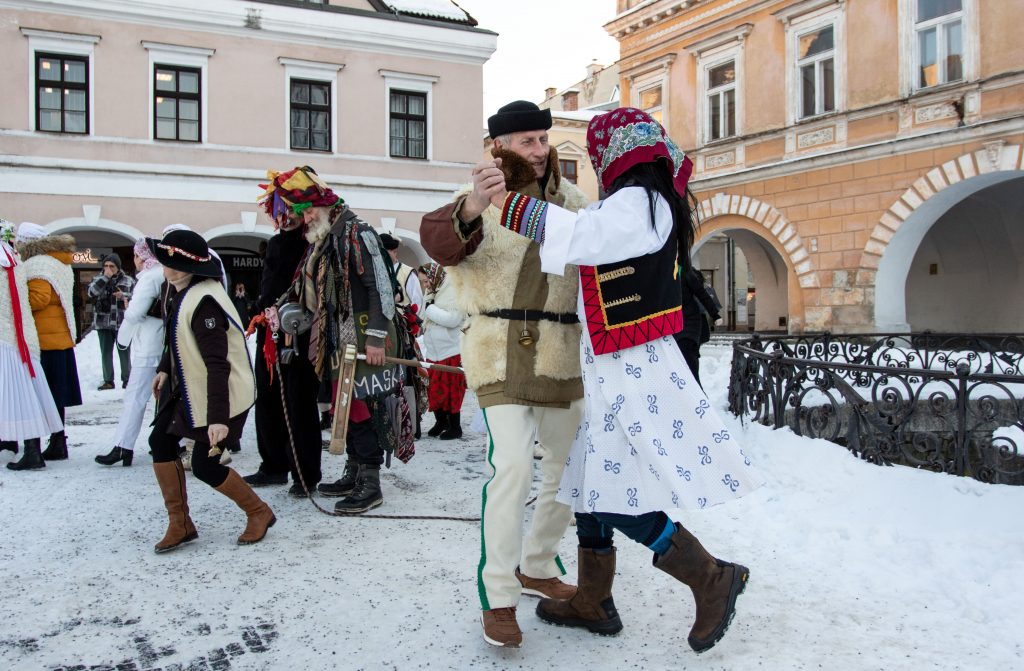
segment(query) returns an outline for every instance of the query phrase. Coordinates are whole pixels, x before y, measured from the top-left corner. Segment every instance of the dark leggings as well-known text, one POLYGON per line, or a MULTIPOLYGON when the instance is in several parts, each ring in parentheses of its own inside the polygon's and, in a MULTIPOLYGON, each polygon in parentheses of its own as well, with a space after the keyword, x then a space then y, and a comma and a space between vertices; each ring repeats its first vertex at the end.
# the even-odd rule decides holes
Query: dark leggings
POLYGON ((618 530, 629 538, 645 546, 649 546, 659 538, 669 520, 668 516, 662 510, 634 516, 612 513, 575 513, 577 534, 580 547, 592 549, 603 549, 612 547, 613 531, 618 530))
MULTIPOLYGON (((220 464, 220 456, 209 456, 210 443, 206 441, 195 441, 191 459, 191 470, 196 477, 212 487, 218 487, 227 479, 230 469, 220 464)), ((181 437, 167 433, 172 418, 173 410, 169 409, 158 415, 149 439, 154 463, 163 463, 175 461, 179 455, 179 445, 181 437)))

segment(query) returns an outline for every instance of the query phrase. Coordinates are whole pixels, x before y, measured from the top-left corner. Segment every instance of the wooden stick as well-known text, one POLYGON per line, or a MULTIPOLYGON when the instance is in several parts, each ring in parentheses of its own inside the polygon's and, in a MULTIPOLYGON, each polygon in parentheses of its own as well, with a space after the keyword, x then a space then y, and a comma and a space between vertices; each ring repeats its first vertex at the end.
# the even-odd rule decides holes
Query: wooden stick
MULTIPOLYGON (((412 360, 395 357, 385 356, 385 361, 389 363, 394 363, 427 370, 434 369, 441 371, 465 375, 463 368, 434 363, 422 362, 416 360, 412 360)), ((356 358, 366 361, 366 354, 358 354, 356 358)))

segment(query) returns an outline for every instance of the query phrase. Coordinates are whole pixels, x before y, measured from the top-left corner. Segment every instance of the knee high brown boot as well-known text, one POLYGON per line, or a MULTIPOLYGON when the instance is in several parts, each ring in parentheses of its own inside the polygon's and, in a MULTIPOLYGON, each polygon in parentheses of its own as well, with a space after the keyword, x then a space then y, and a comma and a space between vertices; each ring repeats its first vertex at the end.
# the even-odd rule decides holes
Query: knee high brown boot
POLYGON ((746 567, 716 559, 705 550, 697 538, 677 523, 675 532, 670 539, 672 547, 663 555, 655 555, 653 563, 655 567, 665 572, 691 588, 696 605, 696 620, 688 636, 688 644, 699 653, 711 648, 723 637, 735 612, 735 600, 744 590, 750 573, 746 567))
POLYGON ((271 509, 235 471, 229 468, 229 473, 227 479, 215 489, 236 503, 247 516, 247 523, 244 531, 237 539, 238 545, 246 545, 256 543, 262 540, 265 536, 269 527, 273 526, 276 521, 276 517, 271 509))
POLYGON ((168 527, 162 540, 155 545, 154 549, 156 553, 166 552, 197 538, 198 534, 189 514, 185 476, 181 461, 177 459, 171 462, 153 463, 153 469, 163 497, 168 516, 168 527))
POLYGON ((578 551, 578 587, 575 596, 567 600, 543 599, 537 604, 536 612, 539 618, 549 623, 564 626, 584 628, 593 633, 604 635, 616 635, 623 627, 612 598, 612 590, 616 561, 615 548, 597 550, 580 547, 578 551))

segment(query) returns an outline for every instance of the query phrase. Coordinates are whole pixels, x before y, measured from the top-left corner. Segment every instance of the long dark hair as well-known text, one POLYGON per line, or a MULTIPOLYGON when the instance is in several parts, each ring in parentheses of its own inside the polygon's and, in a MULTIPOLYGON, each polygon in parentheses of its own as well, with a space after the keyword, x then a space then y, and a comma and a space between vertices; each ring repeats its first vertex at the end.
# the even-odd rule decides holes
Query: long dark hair
POLYGON ((655 213, 656 195, 660 195, 669 205, 672 215, 677 237, 677 260, 684 272, 690 267, 690 251, 694 243, 695 231, 695 198, 688 188, 685 198, 678 193, 673 182, 673 177, 666 161, 660 158, 655 161, 636 165, 613 181, 608 196, 623 188, 636 185, 644 188, 648 196, 651 226, 655 228, 655 213))

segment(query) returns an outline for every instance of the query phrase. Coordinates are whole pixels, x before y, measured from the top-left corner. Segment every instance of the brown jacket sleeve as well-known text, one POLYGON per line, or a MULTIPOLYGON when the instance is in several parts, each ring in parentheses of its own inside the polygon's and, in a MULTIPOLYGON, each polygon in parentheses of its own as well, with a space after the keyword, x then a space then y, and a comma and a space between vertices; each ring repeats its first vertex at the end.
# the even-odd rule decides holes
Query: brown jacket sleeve
POLYGON ((473 222, 463 223, 457 216, 465 197, 461 197, 455 201, 427 214, 422 218, 420 231, 421 243, 431 258, 443 266, 454 266, 473 253, 483 240, 482 218, 478 217, 473 222))

